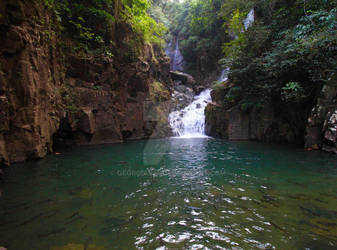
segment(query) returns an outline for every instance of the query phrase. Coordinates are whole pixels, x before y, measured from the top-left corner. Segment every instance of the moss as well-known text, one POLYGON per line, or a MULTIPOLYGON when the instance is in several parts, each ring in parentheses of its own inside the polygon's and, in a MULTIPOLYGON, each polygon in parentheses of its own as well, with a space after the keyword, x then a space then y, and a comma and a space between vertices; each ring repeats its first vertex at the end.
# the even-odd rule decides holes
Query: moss
POLYGON ((149 44, 150 48, 150 49, 152 60, 155 64, 159 64, 159 63, 155 55, 154 50, 152 44, 149 44))
POLYGON ((80 112, 79 101, 79 97, 75 92, 72 87, 68 84, 66 84, 61 87, 60 92, 64 106, 64 110, 68 113, 74 115, 78 114, 80 112))
POLYGON ((213 81, 212 89, 216 91, 217 90, 222 90, 226 88, 226 83, 222 81, 215 81, 214 83, 213 81))
POLYGON ((156 82, 152 82, 149 87, 150 87, 150 97, 152 101, 163 102, 161 101, 166 101, 170 100, 170 93, 162 83, 155 81, 156 82))

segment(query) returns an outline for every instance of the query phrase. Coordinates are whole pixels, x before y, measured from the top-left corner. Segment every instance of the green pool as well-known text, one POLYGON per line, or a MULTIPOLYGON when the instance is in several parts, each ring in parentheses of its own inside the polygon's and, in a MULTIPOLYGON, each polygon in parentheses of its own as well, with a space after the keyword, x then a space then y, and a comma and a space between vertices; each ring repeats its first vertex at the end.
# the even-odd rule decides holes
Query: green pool
POLYGON ((337 156, 318 152, 307 152, 299 148, 246 142, 228 142, 209 138, 191 139, 171 139, 138 141, 117 145, 76 148, 70 152, 50 156, 40 161, 16 165, 5 170, 4 180, 1 185, 2 193, 0 200, 0 244, 9 250, 38 249, 184 249, 337 249, 337 156))

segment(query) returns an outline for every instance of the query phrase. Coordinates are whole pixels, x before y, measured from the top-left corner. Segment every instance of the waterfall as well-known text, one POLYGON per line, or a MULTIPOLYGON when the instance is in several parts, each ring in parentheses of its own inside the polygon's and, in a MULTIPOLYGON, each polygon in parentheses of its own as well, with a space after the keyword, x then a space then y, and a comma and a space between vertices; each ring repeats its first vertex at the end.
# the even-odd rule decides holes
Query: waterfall
MULTIPOLYGON (((185 138, 202 137, 207 137, 205 134, 205 109, 208 103, 212 102, 210 92, 211 94, 211 89, 207 89, 202 91, 199 95, 195 96, 193 102, 185 108, 177 111, 173 111, 169 116, 169 120, 174 136, 185 138)), ((222 82, 226 81, 228 78, 229 68, 227 68, 222 71, 220 76, 218 80, 222 82)))
POLYGON ((169 42, 166 46, 165 51, 166 55, 172 59, 171 49, 172 45, 172 42, 169 42))
POLYGON ((166 55, 170 57, 171 62, 170 69, 173 71, 183 71, 183 67, 184 59, 180 51, 179 46, 179 40, 176 36, 175 40, 176 40, 174 51, 172 47, 172 42, 169 42, 166 47, 165 50, 166 55))
POLYGON ((171 125, 174 135, 175 136, 187 138, 200 137, 206 137, 205 132, 205 109, 208 103, 211 102, 211 94, 210 96, 211 89, 207 89, 202 91, 199 95, 194 97, 194 101, 192 103, 182 110, 172 112, 169 116, 170 125, 171 125))
POLYGON ((228 80, 228 74, 230 70, 230 68, 228 67, 224 69, 223 69, 221 73, 220 78, 219 77, 218 81, 223 82, 228 80))
MULTIPOLYGON (((244 21, 244 25, 245 29, 246 30, 253 25, 253 24, 255 20, 255 14, 254 9, 251 9, 246 18, 244 21)), ((218 81, 223 82, 228 80, 228 74, 230 70, 230 68, 228 67, 224 69, 223 68, 223 72, 222 70, 219 80, 218 78, 218 81)), ((237 36, 234 38, 237 39, 237 36)), ((244 32, 243 29, 242 32, 244 32)))
POLYGON ((250 27, 251 27, 255 20, 255 13, 254 9, 251 9, 246 18, 244 21, 245 30, 246 30, 250 27))

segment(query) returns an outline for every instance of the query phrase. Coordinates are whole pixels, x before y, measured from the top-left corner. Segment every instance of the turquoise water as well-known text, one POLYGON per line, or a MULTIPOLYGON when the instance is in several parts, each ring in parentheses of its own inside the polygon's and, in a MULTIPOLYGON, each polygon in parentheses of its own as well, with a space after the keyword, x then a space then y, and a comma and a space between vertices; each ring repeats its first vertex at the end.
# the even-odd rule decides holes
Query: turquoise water
POLYGON ((249 142, 228 142, 208 138, 198 139, 171 139, 138 141, 117 145, 79 148, 59 155, 52 155, 40 161, 16 165, 6 169, 0 201, 0 246, 5 246, 10 250, 35 249, 208 249, 337 249, 337 156, 316 152, 307 152, 301 149, 285 146, 267 145, 249 142))

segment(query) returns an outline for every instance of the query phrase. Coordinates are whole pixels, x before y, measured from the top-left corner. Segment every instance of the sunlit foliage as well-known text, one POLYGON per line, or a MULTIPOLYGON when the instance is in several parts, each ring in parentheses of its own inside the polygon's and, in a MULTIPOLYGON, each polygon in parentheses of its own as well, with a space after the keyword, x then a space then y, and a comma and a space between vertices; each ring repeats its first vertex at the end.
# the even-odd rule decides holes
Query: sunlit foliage
POLYGON ((107 45, 111 42, 112 36, 112 32, 118 23, 122 22, 130 24, 135 33, 136 31, 145 42, 156 43, 161 43, 161 39, 163 35, 164 26, 149 16, 148 11, 150 4, 148 0, 76 0, 72 1, 68 0, 44 0, 47 7, 54 10, 64 29, 65 33, 93 47, 99 47, 105 44, 107 45))

